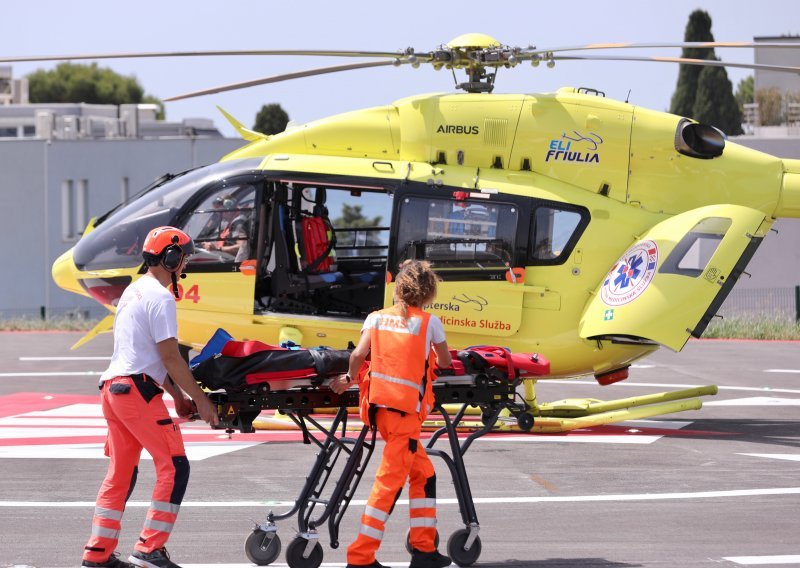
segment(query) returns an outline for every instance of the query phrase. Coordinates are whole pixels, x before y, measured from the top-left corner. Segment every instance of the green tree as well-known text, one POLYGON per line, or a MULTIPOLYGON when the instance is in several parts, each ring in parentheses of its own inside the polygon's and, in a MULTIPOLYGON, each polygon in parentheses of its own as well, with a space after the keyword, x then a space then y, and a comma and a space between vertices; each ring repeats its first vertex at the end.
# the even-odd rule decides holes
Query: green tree
POLYGON ((150 95, 146 95, 134 76, 121 76, 109 68, 101 68, 95 63, 87 65, 65 62, 57 65, 55 69, 47 71, 40 69, 28 75, 30 103, 78 103, 101 104, 134 104, 149 102, 159 105, 161 118, 163 118, 163 103, 158 99, 150 95))
POLYGON ((784 123, 783 101, 783 97, 780 90, 775 87, 767 89, 760 89, 755 92, 755 100, 758 104, 760 124, 764 126, 775 126, 784 123))
MULTIPOLYGON (((731 135, 741 134, 742 113, 734 97, 732 85, 723 67, 718 67, 691 65, 681 65, 676 90, 672 98, 671 113, 692 118, 698 121, 712 125, 731 135)), ((696 10, 690 15, 683 41, 692 42, 714 41, 711 31, 711 16, 703 10, 696 10)), ((717 59, 713 49, 698 49, 692 48, 682 50, 682 57, 698 59, 717 59)))
MULTIPOLYGON (((382 220, 382 216, 377 216, 370 218, 364 215, 361 205, 354 205, 342 204, 341 216, 336 218, 331 222, 336 229, 346 229, 373 228, 380 227, 382 220)), ((363 244, 367 246, 379 246, 383 244, 381 240, 379 231, 367 231, 360 233, 357 237, 357 232, 353 231, 348 231, 337 234, 337 241, 340 245, 351 246, 363 244)))
POLYGON ((700 122, 714 126, 731 135, 743 134, 741 126, 742 114, 737 102, 733 95, 732 85, 724 68, 720 67, 703 67, 699 77, 695 102, 691 116, 700 122))
POLYGON ((741 109, 744 104, 754 103, 754 75, 750 75, 738 82, 735 97, 741 109))
MULTIPOLYGON (((670 112, 682 116, 691 116, 695 100, 698 79, 703 68, 699 66, 681 64, 676 89, 672 97, 670 112)), ((715 41, 711 32, 711 16, 703 10, 696 10, 691 13, 685 30, 684 41, 689 42, 700 42, 715 41)), ((713 49, 684 48, 681 54, 682 58, 705 59, 713 57, 714 53, 713 49)))
POLYGON ((289 117, 285 110, 278 104, 274 104, 263 105, 257 114, 255 123, 253 127, 254 131, 263 133, 269 135, 277 134, 284 131, 289 121, 289 117))

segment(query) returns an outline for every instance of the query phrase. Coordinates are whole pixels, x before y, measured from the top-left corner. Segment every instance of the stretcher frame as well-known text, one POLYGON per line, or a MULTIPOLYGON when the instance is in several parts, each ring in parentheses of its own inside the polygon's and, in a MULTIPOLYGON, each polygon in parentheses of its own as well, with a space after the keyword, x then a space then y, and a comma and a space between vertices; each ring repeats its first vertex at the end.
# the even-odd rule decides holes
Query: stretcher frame
MULTIPOLYGON (((219 427, 229 431, 254 432, 253 421, 263 409, 281 410, 302 431, 304 443, 316 445, 320 451, 293 506, 286 512, 278 514, 269 510, 263 523, 256 523, 244 546, 248 558, 257 565, 268 565, 276 560, 281 550, 277 522, 297 516, 297 534, 287 547, 286 558, 289 568, 318 568, 323 558, 319 529, 327 522, 331 549, 339 548, 339 526, 361 480, 376 446, 376 432, 365 425, 355 436, 347 436, 348 408, 358 407, 358 390, 352 389, 338 395, 328 388, 329 379, 311 381, 307 386, 281 391, 271 391, 268 385, 255 385, 212 393, 211 397, 217 405, 221 420, 219 427), (337 408, 333 421, 327 426, 313 417, 311 413, 320 408, 337 408), (340 473, 327 497, 322 496, 337 463, 342 456, 345 460, 340 473)), ((469 566, 479 558, 481 551, 480 528, 463 457, 474 441, 490 432, 504 410, 517 418, 526 415, 529 407, 517 393, 518 380, 510 381, 502 370, 492 367, 475 374, 440 377, 433 385, 435 400, 434 411, 441 414, 443 425, 433 432, 425 446, 428 455, 442 458, 452 477, 464 528, 454 532, 448 540, 447 552, 458 566, 469 566), (481 425, 459 442, 457 434, 469 407, 480 407, 482 415, 481 425), (449 452, 434 447, 439 439, 446 435, 449 440, 449 452), (459 408, 452 418, 444 405, 459 408)), ((405 546, 410 551, 408 537, 405 546)))

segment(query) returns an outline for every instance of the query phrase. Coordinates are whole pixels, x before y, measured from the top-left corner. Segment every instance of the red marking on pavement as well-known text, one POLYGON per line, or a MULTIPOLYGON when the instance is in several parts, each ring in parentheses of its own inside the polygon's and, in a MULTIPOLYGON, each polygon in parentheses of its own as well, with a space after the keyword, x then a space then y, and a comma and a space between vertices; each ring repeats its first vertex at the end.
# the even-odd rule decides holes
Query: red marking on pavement
POLYGON ((0 396, 0 417, 12 416, 31 412, 44 411, 67 406, 74 404, 86 404, 99 403, 99 397, 87 395, 55 394, 38 392, 22 392, 9 395, 0 396))

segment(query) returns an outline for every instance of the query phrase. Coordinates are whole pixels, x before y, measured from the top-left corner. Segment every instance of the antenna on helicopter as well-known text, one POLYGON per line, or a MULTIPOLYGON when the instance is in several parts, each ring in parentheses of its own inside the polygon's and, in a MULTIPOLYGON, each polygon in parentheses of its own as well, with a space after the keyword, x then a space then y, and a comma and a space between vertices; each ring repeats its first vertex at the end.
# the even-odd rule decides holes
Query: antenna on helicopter
POLYGON ((630 95, 632 90, 630 88, 626 96, 625 103, 627 104, 629 101, 630 95))

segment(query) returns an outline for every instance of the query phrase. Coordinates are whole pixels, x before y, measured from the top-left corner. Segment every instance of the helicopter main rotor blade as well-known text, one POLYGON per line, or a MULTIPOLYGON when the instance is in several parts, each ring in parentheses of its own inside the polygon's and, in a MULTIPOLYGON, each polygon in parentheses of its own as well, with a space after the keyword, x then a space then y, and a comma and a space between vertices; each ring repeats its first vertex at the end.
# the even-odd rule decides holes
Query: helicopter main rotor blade
POLYGON ((396 60, 389 61, 367 62, 318 68, 297 72, 274 76, 253 80, 230 84, 183 94, 164 99, 164 102, 170 102, 194 97, 240 89, 266 84, 319 75, 359 69, 388 66, 396 66, 404 62, 396 60))
POLYGON ((734 63, 715 60, 698 59, 675 57, 666 57, 654 56, 650 57, 626 56, 610 56, 576 55, 577 56, 563 55, 553 57, 554 60, 588 60, 611 61, 633 61, 656 62, 675 63, 706 66, 729 67, 791 73, 796 73, 800 74, 800 67, 785 66, 762 64, 734 63))
MULTIPOLYGON (((411 50, 391 52, 363 51, 309 50, 222 50, 220 51, 146 52, 64 55, 5 57, 0 58, 0 63, 85 60, 108 59, 181 57, 224 56, 262 56, 266 55, 299 56, 369 57, 378 58, 399 58, 406 57, 412 54, 411 50)), ((430 58, 429 54, 423 54, 415 55, 418 60, 426 61, 430 58)))
POLYGON ((613 42, 588 44, 580 46, 561 47, 544 49, 530 48, 521 50, 521 56, 529 55, 572 51, 639 48, 675 48, 698 49, 729 48, 754 48, 758 47, 771 48, 800 48, 800 42, 789 43, 783 42, 715 42, 685 42, 663 43, 630 43, 626 42, 618 43, 613 42))

